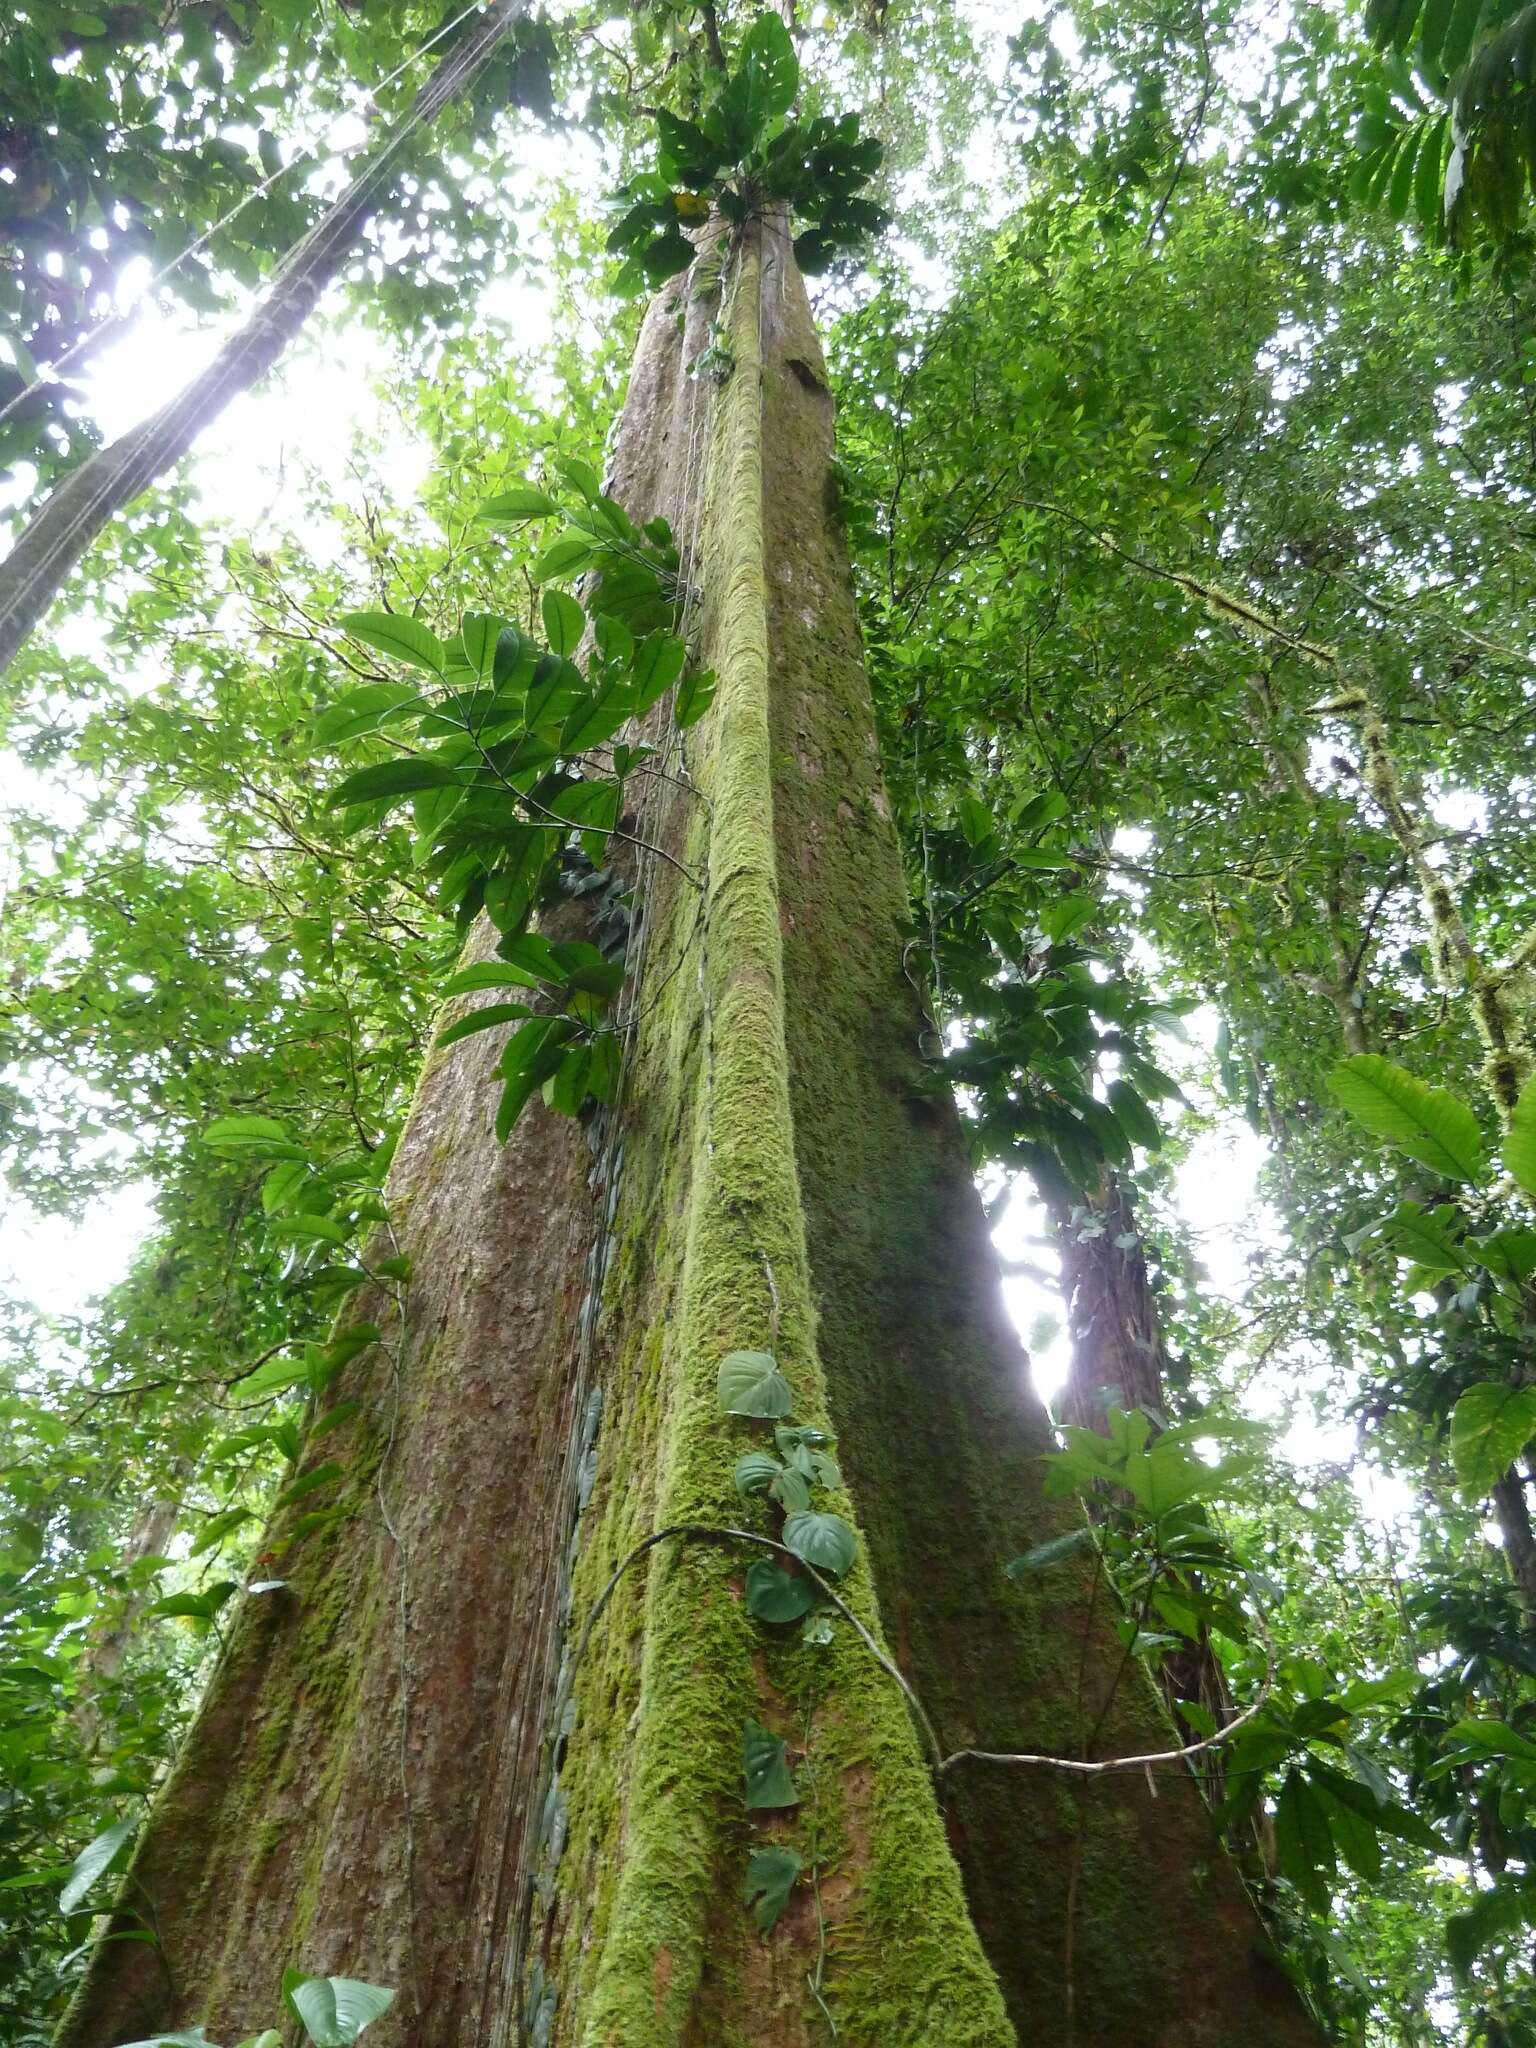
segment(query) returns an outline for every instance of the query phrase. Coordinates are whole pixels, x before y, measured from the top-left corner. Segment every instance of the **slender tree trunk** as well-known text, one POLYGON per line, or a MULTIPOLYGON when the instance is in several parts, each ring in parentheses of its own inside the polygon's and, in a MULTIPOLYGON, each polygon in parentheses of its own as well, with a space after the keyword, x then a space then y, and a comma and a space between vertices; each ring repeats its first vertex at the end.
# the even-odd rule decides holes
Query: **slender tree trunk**
MULTIPOLYGON (((93 1747, 101 1733, 103 1721, 102 1696, 118 1675, 139 1621, 156 1594, 146 1586, 130 1590, 113 1610, 108 1623, 93 1627, 76 1666, 80 1697, 75 1710, 75 1724, 86 1747, 93 1747)), ((148 1558, 162 1556, 175 1528, 180 1504, 175 1500, 151 1499, 136 1511, 120 1557, 120 1566, 126 1571, 148 1558)))
MULTIPOLYGON (((1061 1291, 1067 1310, 1071 1360, 1061 1410, 1065 1422, 1107 1433, 1107 1409, 1139 1407, 1166 1424, 1168 1361, 1156 1300, 1148 1275, 1144 1243, 1129 1194, 1118 1176, 1107 1170, 1093 1199, 1087 1200, 1058 1174, 1042 1169, 1037 1177, 1053 1223, 1061 1266, 1061 1291)), ((1232 1716, 1234 1705, 1226 1675, 1205 1631, 1199 1640, 1166 1652, 1158 1671, 1159 1686, 1172 1707, 1187 1700, 1203 1707, 1219 1726, 1232 1716)), ((1214 1804, 1225 1789, 1222 1751, 1206 1751, 1197 1764, 1200 1780, 1214 1804)))
POLYGON ((832 404, 788 239, 771 224, 746 232, 718 309, 677 283, 651 309, 637 355, 613 487, 632 512, 671 518, 700 598, 689 631, 720 680, 713 710, 672 755, 634 823, 696 876, 641 858, 643 966, 621 1111, 584 1129, 530 1110, 504 1151, 493 1143, 490 1033, 429 1062, 393 1179, 396 1227, 414 1262, 400 1372, 378 1349, 356 1360, 332 1395, 365 1404, 352 1429, 354 1517, 293 1549, 285 1591, 251 1598, 131 1871, 124 1902, 151 1903, 162 1944, 103 1947, 61 2033, 66 2048, 92 2048, 199 2020, 220 2040, 267 2023, 285 1963, 400 1987, 369 2048, 783 2048, 1010 2048, 1016 2041, 1146 2048, 1300 2048, 1313 2040, 1184 1768, 1071 1783, 1055 1772, 963 1763, 934 1775, 900 1689, 840 1615, 823 1643, 752 1621, 743 1604, 746 1547, 657 1532, 773 1525, 734 1495, 733 1463, 762 1430, 720 1414, 715 1371, 726 1350, 772 1349, 793 1388, 795 1421, 835 1430, 861 1549, 843 1594, 922 1699, 944 1746, 1077 1753, 1103 1710, 1102 1755, 1170 1746, 1150 1688, 1114 1679, 1125 1660, 1085 1574, 1016 1588, 1001 1565, 1071 1518, 1039 1497, 1046 1428, 1009 1327, 955 1112, 917 1055, 922 1020, 901 968, 905 894, 831 489, 832 404), (800 1804, 767 1815, 746 1810, 740 1756, 748 1716, 785 1738, 800 1804), (741 1901, 748 1855, 772 1843, 794 1847, 806 1871, 766 1939, 741 1901), (720 387, 686 375, 716 312, 735 361, 720 387))
POLYGON ((178 462, 233 398, 259 381, 301 329, 325 290, 339 274, 399 174, 407 147, 420 129, 466 92, 490 62, 516 20, 526 11, 527 0, 494 0, 477 24, 441 63, 417 95, 408 114, 304 238, 285 257, 260 304, 204 370, 162 409, 89 457, 59 483, 28 523, 0 567, 0 672, 4 671, 63 587, 70 572, 114 517, 178 462))

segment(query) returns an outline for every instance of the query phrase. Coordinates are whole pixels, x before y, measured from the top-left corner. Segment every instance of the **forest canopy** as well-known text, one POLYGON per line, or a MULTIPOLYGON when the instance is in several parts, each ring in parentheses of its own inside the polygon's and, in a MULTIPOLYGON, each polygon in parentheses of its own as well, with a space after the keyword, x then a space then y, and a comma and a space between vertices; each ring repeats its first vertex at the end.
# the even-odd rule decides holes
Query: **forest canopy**
MULTIPOLYGON (((1030 1457, 1058 1520, 973 1566, 976 1583, 1063 1632, 1086 1570, 1120 1686, 1161 1700, 1153 1766, 1196 1778, 1310 2037, 1374 2048, 1536 2048, 1536 369, 1534 7, 1096 0, 1011 11, 939 0, 465 9, 397 0, 185 0, 76 7, 20 0, 0 52, 0 604, 15 629, 0 705, 6 843, 0 957, 0 1139, 8 1185, 0 1299, 0 2037, 43 2048, 87 1979, 94 1935, 155 1951, 157 1919, 124 1876, 206 1688, 359 1517, 382 1517, 418 1279, 391 1170, 417 1087, 497 1034, 477 1127, 499 1147, 563 1118, 604 1201, 615 1125, 646 1076, 633 1021, 695 983, 712 1033, 709 947, 733 944, 731 901, 686 836, 751 810, 711 736, 735 714, 699 537, 733 519, 688 490, 775 318, 742 311, 754 248, 805 274, 826 365, 793 356, 800 397, 837 410, 824 513, 846 555, 905 893, 893 976, 923 1012, 900 1036, 914 1129, 950 1094, 1053 1432, 1030 1457), (625 501, 647 333, 672 323, 688 356, 672 455, 694 526, 625 501), (661 892, 694 890, 671 980, 637 981, 661 892), (694 819, 672 842, 653 823, 670 787, 694 819), (375 1406, 348 1375, 382 1356, 375 1406)), ((880 1492, 780 1369, 806 1326, 843 1315, 764 1240, 745 1259, 766 1331, 710 1362, 709 1426, 730 1418, 738 1605, 810 1657, 850 1620, 909 1687, 879 1560, 880 1492)), ((825 1968, 837 1862, 810 1837, 754 1837, 738 1919, 766 1951, 815 1907, 805 2039, 868 2039, 825 1968)), ((270 1954, 272 2041, 382 2039, 397 1985, 270 1954)), ((821 1766, 768 1716, 730 1767, 746 1814, 812 1805, 821 1766)), ((992 1495, 894 1398, 889 1420, 983 1524, 992 1495)), ((802 506, 779 565, 817 674, 818 566, 797 552, 802 506)), ((561 2042, 556 1993, 519 1950, 523 2039, 561 2042)), ((590 1617, 634 1561, 615 1538, 575 1580, 590 1617)), ((623 1494, 595 1416, 591 1408, 577 1485, 623 1494)), ((1085 1728, 1081 1668, 1071 1761, 1109 1762, 1110 1704, 1085 1728)), ((564 1287, 573 1328, 609 1281, 601 1255, 564 1287)), ((826 1117, 861 1120, 853 1071, 822 1076, 826 1117)), ((825 848, 808 806, 799 841, 812 894, 825 848)), ((725 1033, 700 1098, 739 1085, 725 1033)))

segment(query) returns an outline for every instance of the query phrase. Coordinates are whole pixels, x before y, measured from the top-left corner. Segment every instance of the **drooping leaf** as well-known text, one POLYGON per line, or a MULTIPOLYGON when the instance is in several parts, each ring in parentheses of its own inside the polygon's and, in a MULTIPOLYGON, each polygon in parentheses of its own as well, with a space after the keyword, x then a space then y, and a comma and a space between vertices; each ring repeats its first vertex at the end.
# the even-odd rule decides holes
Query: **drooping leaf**
POLYGON ((71 1867, 70 1875, 59 1896, 59 1910, 66 1915, 75 1911, 101 1877, 116 1864, 137 1832, 137 1820, 126 1820, 113 1824, 94 1837, 79 1854, 71 1867))
POLYGON ((1047 1540, 1010 1562, 1005 1568, 1007 1576, 1015 1579, 1046 1568, 1092 1547, 1092 1531, 1084 1525, 1047 1540))

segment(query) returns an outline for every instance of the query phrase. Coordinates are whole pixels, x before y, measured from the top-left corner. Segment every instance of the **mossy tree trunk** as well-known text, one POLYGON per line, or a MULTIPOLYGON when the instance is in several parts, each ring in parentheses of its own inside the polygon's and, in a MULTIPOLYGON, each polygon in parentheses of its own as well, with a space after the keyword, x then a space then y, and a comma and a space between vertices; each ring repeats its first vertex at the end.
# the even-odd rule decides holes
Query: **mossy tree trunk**
POLYGON ((885 796, 831 476, 832 404, 801 281, 771 221, 731 252, 721 305, 680 280, 651 308, 637 356, 612 487, 634 514, 670 517, 699 597, 689 632, 720 680, 713 710, 649 781, 632 826, 679 865, 641 860, 643 970, 621 1112, 582 1128, 530 1110, 504 1151, 493 1143, 489 1033, 430 1063, 398 1160, 390 1199, 414 1268, 402 1341, 359 1359, 332 1396, 364 1402, 351 1447, 355 1516, 291 1552, 285 1591, 250 1599, 132 1868, 128 1899, 151 1904, 161 1943, 101 1949, 61 2039, 88 2048, 199 2020, 221 2041, 266 2023, 285 1963, 398 1986, 376 2048, 496 2048, 525 2039, 562 2048, 1007 2047, 1016 2042, 1160 2048, 1295 2048, 1312 2040, 1185 1770, 1072 1782, 1053 1772, 961 1763, 935 1780, 902 1694, 843 1618, 819 1644, 747 1616, 742 1546, 673 1537, 634 1557, 664 1527, 774 1529, 734 1494, 733 1464, 763 1428, 721 1414, 715 1373, 727 1350, 772 1349, 793 1389, 795 1420, 836 1434, 847 1490, 828 1498, 862 1537, 844 1596, 921 1696, 947 1749, 1121 1751, 1167 1747, 1170 1733, 1148 1688, 1126 1680, 1108 1616, 1083 1576, 1013 1587, 1001 1565, 1071 1518, 1039 1497, 1046 1427, 1007 1319, 954 1108, 917 1054, 923 1020, 902 968, 903 870, 885 796), (740 1743, 749 1716, 786 1739, 800 1803, 771 1814, 745 1808, 740 1743), (741 1901, 748 1855, 782 1842, 807 1870, 766 1939, 741 1901), (714 316, 735 360, 722 383, 688 377, 714 316))

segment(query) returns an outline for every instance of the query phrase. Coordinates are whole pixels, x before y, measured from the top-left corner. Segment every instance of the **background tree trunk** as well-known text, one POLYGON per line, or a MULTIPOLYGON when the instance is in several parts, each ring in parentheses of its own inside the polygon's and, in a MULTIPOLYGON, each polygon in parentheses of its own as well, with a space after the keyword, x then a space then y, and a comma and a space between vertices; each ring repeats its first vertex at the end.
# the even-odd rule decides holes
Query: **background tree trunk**
POLYGON ((529 2041, 595 2048, 768 2048, 836 2039, 852 2048, 1108 2042, 1123 2048, 1294 2048, 1312 2040, 1186 1769, 1071 1784, 1052 1772, 960 1764, 935 1789, 900 1692, 840 1618, 823 1645, 751 1621, 742 1600, 747 1551, 671 1539, 634 1564, 635 1547, 663 1526, 768 1526, 734 1496, 733 1461, 759 1438, 718 1411, 715 1368, 730 1348, 772 1348, 795 1393, 795 1421, 834 1429, 863 1543, 845 1597, 892 1649, 948 1746, 1076 1752, 1103 1710, 1103 1753, 1170 1745, 1154 1694, 1132 1674, 1085 1574, 1011 1586, 1001 1565, 1076 1513, 1039 1497, 1046 1425, 1008 1323, 954 1108, 917 1055, 922 1016, 901 968, 905 883, 881 773, 830 469, 833 409, 801 282, 774 222, 746 234, 717 309, 679 279, 650 310, 635 365, 613 488, 634 513, 671 518, 699 599, 690 635, 720 678, 715 706, 643 800, 636 836, 663 844, 703 885, 651 862, 643 904, 644 966, 621 1111, 582 1129, 531 1109, 504 1151, 493 1141, 490 1033, 429 1063, 390 1189, 399 1235, 414 1261, 401 1373, 376 1349, 350 1367, 332 1397, 364 1400, 352 1447, 355 1516, 294 1550, 287 1590, 251 1600, 135 1861, 127 1898, 152 1899, 165 1966, 142 1944, 103 1948, 63 2030, 64 2048, 90 2048, 199 2019, 220 2039, 267 2023, 285 1963, 401 1987, 370 2044, 438 2048, 529 2041), (741 1733, 749 1714, 786 1737, 801 1799, 792 1813, 749 1815, 742 1800, 741 1733), (740 1901, 747 1856, 782 1840, 814 1867, 766 1940, 740 1901), (735 361, 720 387, 686 374, 715 312, 735 361))
POLYGON ((493 0, 483 16, 437 67, 394 132, 368 160, 303 239, 287 253, 258 305, 202 372, 159 411, 97 451, 59 483, 24 527, 0 568, 0 673, 5 670, 66 582, 71 571, 116 515, 177 463, 235 396, 257 384, 301 330, 326 289, 336 279, 400 174, 406 150, 419 131, 471 87, 526 9, 527 0, 493 0))

